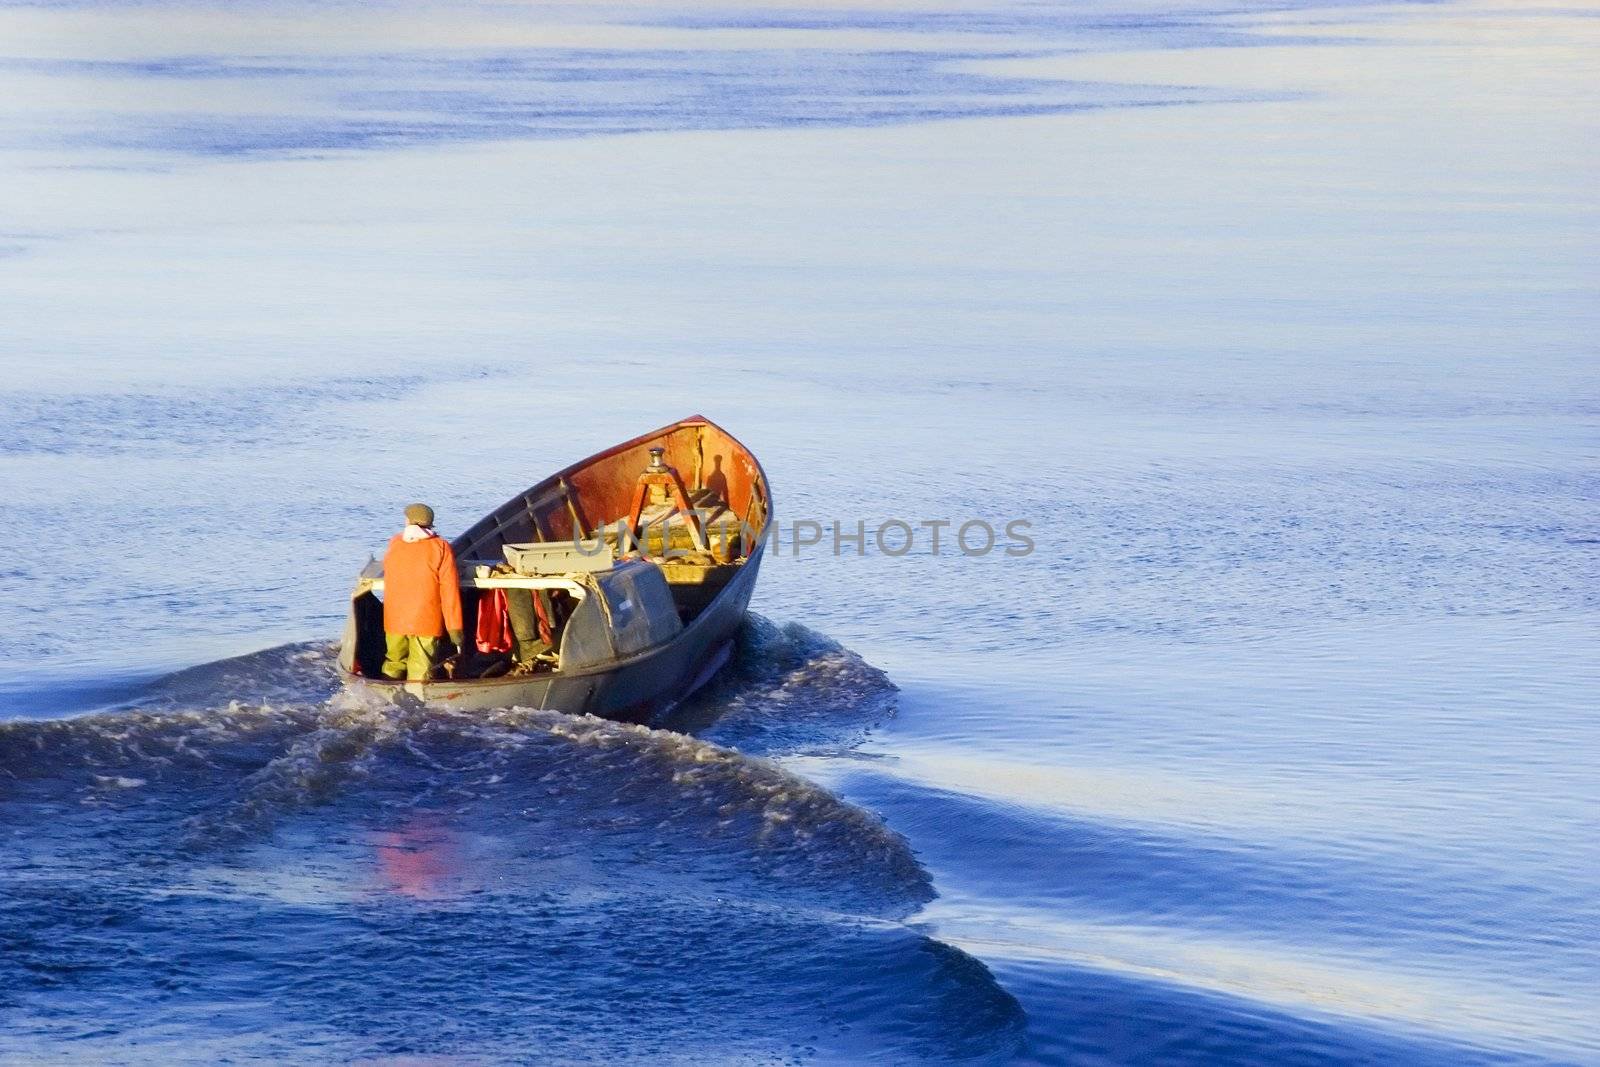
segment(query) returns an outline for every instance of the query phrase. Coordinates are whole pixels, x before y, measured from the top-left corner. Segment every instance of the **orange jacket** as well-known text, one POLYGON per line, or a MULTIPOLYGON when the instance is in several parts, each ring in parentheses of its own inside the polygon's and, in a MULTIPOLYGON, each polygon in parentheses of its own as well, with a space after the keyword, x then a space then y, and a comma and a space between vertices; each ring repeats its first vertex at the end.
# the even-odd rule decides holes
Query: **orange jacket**
POLYGON ((387 633, 427 637, 444 636, 448 630, 463 630, 463 616, 455 558, 448 542, 437 536, 409 543, 397 533, 391 540, 384 559, 384 628, 387 633))

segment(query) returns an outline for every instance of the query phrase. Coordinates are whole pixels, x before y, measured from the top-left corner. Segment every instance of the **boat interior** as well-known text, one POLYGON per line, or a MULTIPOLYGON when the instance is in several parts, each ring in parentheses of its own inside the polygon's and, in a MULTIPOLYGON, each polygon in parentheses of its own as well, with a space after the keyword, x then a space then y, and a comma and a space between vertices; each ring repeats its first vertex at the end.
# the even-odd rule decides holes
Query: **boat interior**
MULTIPOLYGON (((498 507, 453 541, 461 582, 467 647, 448 657, 440 670, 457 680, 488 679, 594 667, 669 639, 709 607, 759 543, 771 515, 768 488, 759 464, 742 445, 714 424, 694 417, 631 441, 560 471, 498 507)), ((353 594, 345 660, 350 671, 383 683, 382 574, 369 567, 353 594)))

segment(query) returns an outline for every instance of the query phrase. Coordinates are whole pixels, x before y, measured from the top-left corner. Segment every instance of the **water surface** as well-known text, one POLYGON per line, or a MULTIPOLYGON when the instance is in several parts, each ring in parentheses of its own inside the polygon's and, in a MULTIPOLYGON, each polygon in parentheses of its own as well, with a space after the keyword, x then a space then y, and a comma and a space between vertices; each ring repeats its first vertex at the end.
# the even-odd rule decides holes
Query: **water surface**
POLYGON ((0 6, 0 589, 8 638, 0 646, 0 1057, 10 1062, 495 1062, 1600 1063, 1594 694, 1597 572, 1596 21, 1584 6, 992 5, 476 7, 255 5, 245 12, 152 3, 0 6), (670 730, 649 731, 537 712, 387 714, 337 695, 327 660, 351 577, 412 498, 431 501, 447 534, 573 458, 695 410, 724 423, 762 456, 787 519, 1032 522, 1032 555, 807 550, 768 558, 741 658, 670 730))

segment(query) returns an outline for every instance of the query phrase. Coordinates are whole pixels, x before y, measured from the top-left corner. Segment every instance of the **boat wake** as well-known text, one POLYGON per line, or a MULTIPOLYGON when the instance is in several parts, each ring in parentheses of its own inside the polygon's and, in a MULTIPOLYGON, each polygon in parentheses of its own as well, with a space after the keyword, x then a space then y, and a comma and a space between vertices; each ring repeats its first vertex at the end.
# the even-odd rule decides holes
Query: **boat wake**
POLYGON ((153 685, 129 707, 68 720, 0 722, 0 803, 8 828, 0 934, 17 949, 0 961, 0 989, 11 990, 0 1053, 35 1056, 69 1038, 85 1059, 158 1060, 201 1033, 185 1028, 197 1001, 224 1014, 202 1032, 216 1055, 250 1060, 315 1039, 333 1060, 399 1054, 563 1058, 772 1061, 883 1058, 988 1059, 1016 1046, 1020 1009, 978 963, 905 924, 933 896, 929 879, 902 838, 875 817, 762 757, 849 744, 893 709, 893 686, 874 668, 821 635, 756 619, 725 675, 673 721, 684 733, 519 707, 488 712, 367 704, 338 690, 330 646, 297 644, 179 672, 153 685), (227 990, 249 987, 257 1008, 239 1009, 227 990))
POLYGON ((670 717, 668 726, 750 755, 777 756, 830 752, 858 745, 870 730, 893 715, 897 690, 886 674, 830 638, 795 623, 779 625, 757 615, 749 615, 742 629, 735 656, 706 689, 670 717))

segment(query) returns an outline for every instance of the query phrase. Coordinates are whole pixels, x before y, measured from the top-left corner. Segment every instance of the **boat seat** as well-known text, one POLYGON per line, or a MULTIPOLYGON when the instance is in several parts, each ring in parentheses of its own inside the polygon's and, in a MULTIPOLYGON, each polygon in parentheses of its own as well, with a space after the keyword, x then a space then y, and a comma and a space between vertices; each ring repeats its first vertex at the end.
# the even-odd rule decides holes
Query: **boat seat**
POLYGON ((688 490, 688 496, 692 506, 698 509, 709 510, 718 507, 726 507, 725 503, 714 489, 708 488, 688 490))
MULTIPOLYGON (((685 517, 669 502, 646 507, 641 513, 641 525, 644 530, 643 542, 647 555, 662 555, 669 548, 676 552, 697 552, 692 531, 685 517)), ((708 544, 715 554, 735 558, 743 553, 739 518, 708 491, 698 490, 689 494, 692 505, 701 510, 708 544)), ((608 545, 616 547, 618 526, 626 526, 627 518, 623 517, 608 522, 604 528, 603 535, 608 545)))

